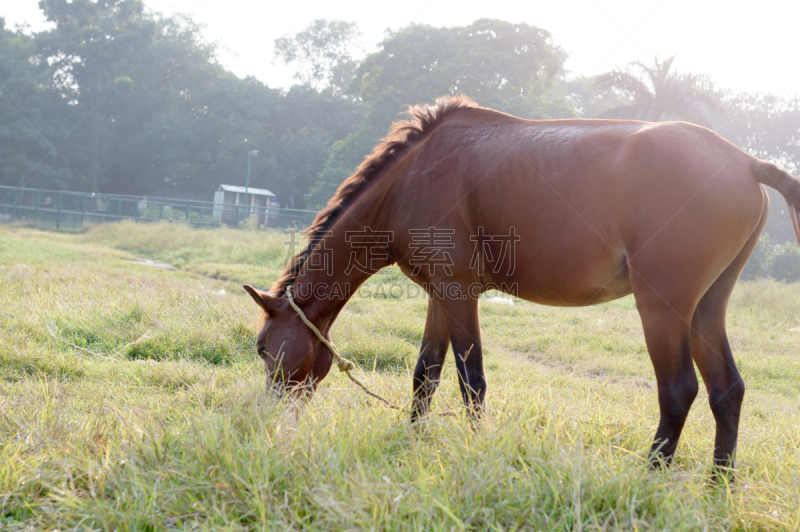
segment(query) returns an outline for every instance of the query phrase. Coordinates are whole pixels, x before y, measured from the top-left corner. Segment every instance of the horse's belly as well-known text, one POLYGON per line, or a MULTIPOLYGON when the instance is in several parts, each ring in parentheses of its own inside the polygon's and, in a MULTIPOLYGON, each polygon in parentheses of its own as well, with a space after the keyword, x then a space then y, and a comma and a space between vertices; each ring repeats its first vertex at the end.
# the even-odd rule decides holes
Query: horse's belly
POLYGON ((521 286, 516 295, 522 299, 540 304, 555 306, 575 307, 593 305, 603 303, 624 297, 632 293, 630 282, 626 280, 615 281, 605 286, 566 287, 562 290, 550 285, 545 291, 534 287, 527 289, 521 286))
POLYGON ((584 306, 602 303, 623 297, 632 293, 627 262, 627 256, 623 251, 617 254, 603 253, 601 257, 573 257, 561 259, 557 257, 531 257, 528 261, 523 255, 518 262, 513 276, 509 276, 499 283, 502 289, 522 299, 541 304, 557 306, 584 306))

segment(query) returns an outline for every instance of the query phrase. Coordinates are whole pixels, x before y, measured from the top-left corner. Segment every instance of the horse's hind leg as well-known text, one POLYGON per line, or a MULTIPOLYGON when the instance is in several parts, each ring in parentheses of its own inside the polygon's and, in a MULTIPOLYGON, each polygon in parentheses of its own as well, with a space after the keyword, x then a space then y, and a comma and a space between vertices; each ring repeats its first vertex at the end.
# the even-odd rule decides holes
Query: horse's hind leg
POLYGON ((693 358, 702 376, 708 393, 710 406, 716 421, 716 432, 714 458, 716 475, 722 468, 734 466, 735 447, 737 443, 739 419, 745 388, 744 384, 736 367, 726 333, 725 318, 728 301, 735 284, 756 244, 767 218, 768 208, 767 204, 759 224, 739 254, 702 297, 693 316, 691 341, 693 358))
POLYGON ((654 368, 657 382, 660 420, 650 453, 651 467, 658 467, 662 462, 667 464, 671 463, 681 433, 690 408, 698 392, 698 384, 692 361, 690 338, 689 313, 685 316, 676 308, 657 297, 651 298, 644 298, 637 294, 637 305, 642 319, 647 346, 654 368))
MULTIPOLYGON (((720 467, 734 467, 734 454, 738 436, 739 418, 744 395, 745 387, 734 361, 725 330, 725 309, 730 291, 721 278, 711 288, 699 304, 692 323, 692 354, 703 378, 708 393, 710 406, 716 421, 716 431, 714 457, 715 471, 720 467)), ((736 281, 730 283, 730 289, 736 281)))
MULTIPOLYGON (((656 251, 635 256, 630 265, 631 283, 643 325, 647 346, 655 371, 658 388, 660 420, 651 452, 651 465, 671 462, 680 435, 691 405, 698 391, 698 384, 692 361, 696 362, 706 385, 717 424, 715 459, 717 466, 731 464, 736 443, 739 416, 744 390, 744 386, 734 364, 725 332, 725 312, 728 299, 735 283, 754 247, 765 222, 768 210, 765 206, 759 223, 736 257, 707 289, 698 287, 703 277, 692 275, 690 263, 682 270, 663 268, 656 251)), ((679 266, 683 263, 673 261, 679 266)))
POLYGON ((414 422, 427 413, 432 397, 438 386, 445 357, 450 344, 450 338, 444 315, 439 302, 433 299, 429 300, 427 317, 419 359, 414 373, 413 388, 414 399, 411 417, 411 421, 414 422))

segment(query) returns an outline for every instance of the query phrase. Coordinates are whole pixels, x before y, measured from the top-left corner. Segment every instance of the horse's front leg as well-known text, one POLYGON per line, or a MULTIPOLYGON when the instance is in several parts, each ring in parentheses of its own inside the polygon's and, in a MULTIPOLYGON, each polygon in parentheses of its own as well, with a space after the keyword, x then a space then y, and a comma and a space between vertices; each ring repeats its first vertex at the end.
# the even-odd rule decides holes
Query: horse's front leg
POLYGON ((411 416, 412 424, 427 413, 433 395, 439 384, 443 365, 450 342, 448 330, 443 312, 439 303, 433 299, 429 299, 428 311, 419 359, 414 373, 413 388, 414 399, 411 416))
POLYGON ((484 372, 477 298, 468 297, 464 299, 450 298, 443 299, 440 303, 449 332, 457 367, 460 388, 465 405, 473 418, 481 416, 483 409, 487 384, 484 372))

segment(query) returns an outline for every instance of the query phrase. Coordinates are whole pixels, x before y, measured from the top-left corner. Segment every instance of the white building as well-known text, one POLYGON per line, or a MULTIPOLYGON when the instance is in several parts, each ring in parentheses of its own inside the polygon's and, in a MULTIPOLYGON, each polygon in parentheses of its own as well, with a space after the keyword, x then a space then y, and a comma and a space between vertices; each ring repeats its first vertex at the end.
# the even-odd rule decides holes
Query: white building
POLYGON ((275 200, 276 196, 270 191, 265 189, 221 184, 214 194, 214 201, 213 216, 222 222, 232 224, 246 220, 252 216, 258 216, 258 224, 263 225, 269 225, 269 215, 278 216, 279 203, 275 200), (245 202, 249 203, 246 207, 245 202))

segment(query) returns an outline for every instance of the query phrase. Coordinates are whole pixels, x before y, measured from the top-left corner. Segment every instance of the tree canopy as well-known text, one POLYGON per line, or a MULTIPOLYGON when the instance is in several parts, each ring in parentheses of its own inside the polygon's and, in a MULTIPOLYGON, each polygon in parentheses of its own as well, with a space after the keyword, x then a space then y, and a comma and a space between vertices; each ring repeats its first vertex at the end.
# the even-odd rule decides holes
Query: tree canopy
POLYGON ((48 139, 64 136, 67 126, 63 117, 52 116, 50 110, 60 103, 58 97, 50 88, 50 77, 46 63, 37 58, 37 44, 34 38, 19 30, 13 31, 6 29, 4 19, 0 17, 0 183, 34 186, 63 186, 70 182, 73 171, 59 159, 58 153, 51 151, 52 146, 48 139), (5 176, 13 176, 14 183, 5 176))
POLYGON ((188 17, 151 14, 139 0, 40 0, 40 6, 53 28, 37 33, 0 24, 0 184, 101 192, 158 195, 208 199, 219 183, 244 184, 248 150, 260 150, 253 164, 251 185, 271 189, 282 205, 300 208, 321 207, 409 105, 428 103, 443 95, 465 94, 483 105, 528 118, 599 117, 692 121, 712 128, 742 148, 797 172, 800 159, 800 103, 770 95, 731 94, 717 89, 706 76, 676 72, 673 57, 650 64, 639 63, 592 78, 569 77, 563 68, 567 55, 544 28, 483 18, 465 26, 440 28, 416 23, 389 33, 373 52, 364 56, 359 28, 352 22, 320 19, 299 32, 275 40, 275 59, 292 67, 297 84, 287 89, 274 88, 256 78, 238 78, 217 61, 217 47, 202 40, 201 28, 188 17))
POLYGON ((317 19, 302 31, 292 36, 285 36, 275 40, 275 59, 295 68, 294 79, 301 84, 308 85, 316 89, 331 88, 335 90, 342 90, 349 84, 358 65, 358 60, 353 57, 354 52, 360 51, 361 47, 359 42, 362 35, 355 23, 335 20, 317 19))
POLYGON ((364 114, 361 103, 335 96, 330 88, 320 91, 304 84, 287 91, 273 89, 254 78, 238 78, 216 62, 216 49, 202 40, 199 27, 190 19, 146 14, 139 0, 41 0, 40 6, 55 28, 33 35, 0 27, 0 94, 0 135, 10 140, 0 145, 0 184, 102 192, 194 197, 208 200, 219 183, 243 183, 248 151, 258 148, 263 156, 255 161, 252 185, 273 189, 281 203, 304 207, 307 192, 325 162, 330 145, 354 131, 364 114))
POLYGON ((364 59, 348 87, 348 93, 368 106, 368 112, 356 131, 333 146, 326 164, 311 192, 311 204, 323 205, 336 189, 387 132, 392 122, 410 105, 431 102, 441 95, 466 94, 480 104, 527 118, 560 117, 577 116, 563 95, 552 90, 556 82, 562 79, 566 53, 554 43, 547 31, 525 24, 513 24, 499 20, 481 19, 466 27, 442 28, 413 24, 389 35, 379 46, 379 50, 364 59))
POLYGON ((653 67, 639 62, 632 63, 626 71, 616 70, 599 76, 595 83, 601 88, 606 88, 619 92, 630 101, 619 106, 608 109, 599 115, 604 118, 636 119, 646 121, 685 120, 708 126, 712 125, 714 116, 719 114, 718 96, 714 92, 712 84, 705 77, 692 74, 681 75, 671 70, 675 55, 663 61, 655 59, 653 67))

